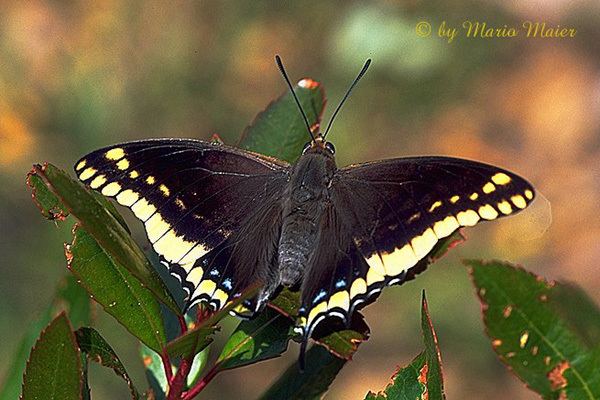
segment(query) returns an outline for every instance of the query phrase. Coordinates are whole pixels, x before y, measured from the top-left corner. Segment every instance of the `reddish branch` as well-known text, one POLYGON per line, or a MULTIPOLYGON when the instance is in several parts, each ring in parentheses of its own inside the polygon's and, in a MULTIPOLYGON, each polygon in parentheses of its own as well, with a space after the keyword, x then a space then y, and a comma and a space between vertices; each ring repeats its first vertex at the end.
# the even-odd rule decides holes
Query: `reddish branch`
POLYGON ((182 398, 181 395, 183 391, 186 380, 192 364, 191 359, 186 358, 181 361, 179 368, 170 385, 167 400, 178 400, 182 398))
POLYGON ((172 370, 171 365, 170 359, 166 351, 166 349, 164 349, 162 354, 160 356, 163 364, 164 370, 166 376, 167 382, 171 382, 173 378, 172 370))
POLYGON ((191 389, 184 393, 182 399, 185 400, 191 400, 202 391, 219 372, 218 365, 219 364, 215 364, 201 380, 197 383, 191 389))

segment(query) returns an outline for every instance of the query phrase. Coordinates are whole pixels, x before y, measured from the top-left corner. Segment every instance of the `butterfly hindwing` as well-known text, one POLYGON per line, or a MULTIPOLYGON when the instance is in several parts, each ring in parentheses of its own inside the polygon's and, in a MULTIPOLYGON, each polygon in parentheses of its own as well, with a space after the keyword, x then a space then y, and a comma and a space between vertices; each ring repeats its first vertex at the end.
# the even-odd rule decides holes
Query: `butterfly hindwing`
POLYGON ((182 283, 191 300, 198 301, 217 299, 220 307, 233 292, 233 286, 227 291, 227 274, 234 274, 231 270, 226 273, 211 265, 208 271, 202 264, 209 253, 223 244, 235 233, 239 231, 250 216, 259 212, 253 209, 271 199, 271 194, 281 192, 286 180, 287 164, 223 145, 184 139, 157 139, 125 143, 98 150, 83 157, 75 166, 78 177, 92 188, 130 208, 138 219, 144 223, 148 238, 161 260, 182 283), (211 271, 221 272, 219 276, 209 275, 211 271), (225 281, 225 286, 217 287, 220 281, 225 281))
POLYGON ((330 191, 337 226, 326 225, 330 234, 339 236, 335 242, 318 242, 332 252, 342 250, 336 244, 343 247, 344 255, 312 267, 327 270, 318 274, 307 275, 305 279, 314 280, 304 285, 312 289, 303 293, 304 319, 299 319, 305 332, 311 332, 322 319, 334 309, 330 303, 342 303, 351 311, 373 300, 383 287, 404 282, 425 268, 427 256, 438 243, 461 227, 474 225, 483 220, 491 220, 523 210, 534 198, 534 190, 527 181, 506 170, 473 161, 444 157, 414 157, 389 160, 347 167, 338 171, 332 183, 330 191), (341 282, 346 275, 352 277, 337 289, 334 282, 341 282))
POLYGON ((366 278, 369 270, 369 266, 353 241, 350 230, 346 229, 336 206, 331 205, 325 209, 321 219, 317 245, 309 261, 309 267, 305 273, 301 293, 301 307, 299 311, 299 325, 305 337, 309 337, 318 324, 327 317, 336 317, 342 323, 347 325, 350 321, 354 309, 376 293, 367 293, 366 278))
POLYGON ((193 280, 193 276, 203 276, 202 283, 190 282, 190 296, 187 304, 187 308, 198 302, 207 302, 215 309, 222 307, 230 294, 237 295, 249 287, 256 285, 261 287, 258 296, 248 300, 233 310, 236 315, 243 317, 252 317, 265 303, 275 291, 277 286, 268 285, 278 273, 276 266, 277 246, 281 225, 281 211, 280 192, 275 191, 268 194, 254 209, 241 217, 242 223, 239 230, 233 233, 221 244, 198 260, 192 268, 187 278, 193 280))

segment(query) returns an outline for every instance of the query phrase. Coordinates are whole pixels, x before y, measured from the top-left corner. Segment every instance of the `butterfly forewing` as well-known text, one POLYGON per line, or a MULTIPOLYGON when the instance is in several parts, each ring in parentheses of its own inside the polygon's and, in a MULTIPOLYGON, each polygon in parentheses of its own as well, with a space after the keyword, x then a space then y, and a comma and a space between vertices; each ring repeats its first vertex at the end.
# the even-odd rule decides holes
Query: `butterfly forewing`
MULTIPOLYGON (((309 334, 324 317, 332 314, 340 317, 339 306, 349 312, 369 301, 385 286, 401 283, 415 274, 414 268, 424 268, 423 261, 439 242, 461 227, 474 225, 481 221, 491 220, 515 213, 526 207, 534 199, 534 190, 528 182, 509 171, 473 161, 443 157, 416 157, 389 160, 347 167, 337 172, 331 185, 330 194, 335 211, 337 227, 324 220, 321 230, 326 230, 343 238, 323 246, 346 254, 335 258, 335 262, 317 263, 328 272, 309 274, 302 294, 303 304, 301 323, 305 332, 309 334), (350 281, 343 277, 352 270, 350 281), (357 253, 364 263, 357 260, 357 253)), ((325 238, 320 244, 328 243, 325 238)))
POLYGON ((233 285, 235 273, 248 277, 255 276, 249 271, 242 271, 244 264, 240 265, 237 270, 228 267, 228 263, 219 266, 206 258, 207 254, 225 243, 250 217, 263 211, 257 205, 273 201, 272 193, 281 193, 286 180, 287 164, 227 146, 193 140, 159 139, 120 144, 95 151, 82 158, 75 167, 78 177, 92 188, 130 208, 139 220, 144 222, 148 238, 161 259, 181 282, 188 294, 190 302, 207 301, 221 307, 239 285, 233 285))

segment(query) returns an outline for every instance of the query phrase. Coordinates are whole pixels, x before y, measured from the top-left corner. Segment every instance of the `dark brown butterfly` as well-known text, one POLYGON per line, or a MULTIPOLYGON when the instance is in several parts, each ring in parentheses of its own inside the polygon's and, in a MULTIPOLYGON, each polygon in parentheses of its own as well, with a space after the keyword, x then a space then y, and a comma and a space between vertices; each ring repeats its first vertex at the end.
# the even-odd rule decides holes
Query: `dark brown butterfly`
MULTIPOLYGON (((534 189, 527 181, 509 171, 474 161, 447 157, 413 157, 392 159, 337 168, 334 146, 325 140, 332 121, 353 88, 368 68, 369 59, 336 110, 324 134, 313 134, 301 108, 311 138, 297 162, 293 164, 221 144, 188 139, 159 139, 123 143, 98 150, 83 157, 75 166, 76 173, 83 182, 127 207, 145 224, 148 238, 170 272, 179 279, 187 295, 187 308, 201 301, 218 310, 248 287, 258 283, 262 287, 258 295, 235 310, 238 315, 250 317, 261 310, 283 285, 301 290, 301 306, 296 326, 304 336, 302 351, 317 325, 326 319, 336 319, 348 325, 354 311, 374 300, 384 287, 402 283, 414 276, 436 244, 462 227, 512 214, 525 208, 534 199, 534 189)), ((278 57, 278 65, 288 85, 292 87, 278 57)))

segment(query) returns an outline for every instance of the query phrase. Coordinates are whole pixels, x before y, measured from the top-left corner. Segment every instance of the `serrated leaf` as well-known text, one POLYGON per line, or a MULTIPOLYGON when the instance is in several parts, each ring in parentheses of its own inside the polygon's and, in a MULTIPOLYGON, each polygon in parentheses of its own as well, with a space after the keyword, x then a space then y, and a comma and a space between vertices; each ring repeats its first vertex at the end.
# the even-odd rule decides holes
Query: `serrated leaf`
POLYGON ((10 363, 7 370, 7 374, 2 385, 2 389, 0 392, 0 400, 13 400, 18 398, 22 390, 23 376, 29 354, 39 335, 43 328, 50 323, 52 314, 49 308, 40 318, 29 326, 26 330, 10 363))
POLYGON ((217 361, 217 370, 223 370, 235 368, 254 363, 260 361, 280 356, 287 348, 289 339, 293 331, 293 325, 290 319, 274 310, 267 308, 254 319, 246 321, 242 321, 231 335, 225 345, 217 361))
POLYGON ((167 306, 174 312, 180 316, 181 312, 160 278, 147 259, 142 251, 119 221, 91 193, 78 182, 72 179, 63 171, 50 164, 42 166, 35 166, 33 172, 42 179, 48 187, 74 216, 80 221, 82 225, 114 260, 125 267, 134 275, 167 306))
POLYGON ((124 366, 110 345, 105 340, 95 329, 88 327, 84 327, 79 329, 74 333, 80 350, 86 354, 88 359, 97 362, 102 365, 111 369, 126 382, 129 388, 132 399, 136 400, 141 398, 135 387, 124 366))
POLYGON ((574 331, 549 299, 562 290, 556 288, 562 284, 556 282, 550 283, 531 273, 506 263, 494 261, 486 263, 476 260, 464 261, 470 268, 472 279, 482 304, 487 333, 492 340, 492 345, 501 360, 522 380, 545 399, 556 399, 570 392, 578 392, 578 399, 594 399, 600 397, 600 382, 598 372, 590 371, 589 363, 598 359, 589 355, 590 351, 578 334, 574 331))
POLYGON ((301 372, 297 363, 292 363, 279 379, 259 398, 263 400, 277 400, 281 399, 294 400, 301 400, 321 399, 339 372, 347 361, 333 355, 320 345, 310 347, 306 354, 306 369, 301 372))
POLYGON ((80 283, 103 308, 136 337, 151 348, 160 352, 166 343, 165 331, 162 321, 159 304, 150 291, 145 287, 126 269, 105 252, 88 232, 76 225, 72 244, 66 247, 66 252, 69 268, 75 275, 80 283))
MULTIPOLYGON (((252 124, 246 128, 240 140, 239 147, 245 149, 258 152, 290 162, 294 162, 300 155, 304 144, 310 140, 306 125, 300 112, 290 92, 286 93, 268 105, 264 111, 258 114, 252 124)), ((312 127, 319 123, 326 102, 324 92, 320 83, 306 77, 297 83, 294 89, 312 127)))
POLYGON ((23 380, 23 391, 21 396, 22 400, 37 400, 41 399, 50 400, 81 400, 82 380, 82 368, 79 350, 76 345, 75 339, 70 325, 65 314, 62 313, 54 319, 42 333, 32 350, 28 361, 23 380))
POLYGON ((428 397, 427 388, 424 377, 427 373, 427 365, 425 353, 423 352, 416 357, 409 365, 397 371, 392 378, 392 382, 382 391, 377 393, 369 392, 364 400, 417 400, 440 399, 440 397, 428 397))
POLYGON ((421 308, 421 327, 423 336, 423 340, 425 349, 407 366, 398 370, 392 377, 392 382, 382 391, 377 393, 369 392, 364 400, 438 400, 445 399, 441 366, 441 357, 436 334, 429 313, 425 293, 423 292, 421 308))
POLYGON ((21 390, 23 373, 31 348, 36 341, 42 329, 52 321, 52 316, 57 314, 61 310, 66 311, 69 319, 74 326, 88 325, 91 321, 91 313, 89 297, 86 291, 77 284, 73 276, 68 275, 59 283, 50 305, 44 313, 33 323, 26 329, 11 362, 8 367, 8 374, 5 378, 0 393, 0 400, 13 400, 18 397, 21 390))
POLYGON ((443 380, 441 356, 436 333, 433 326, 429 312, 425 294, 423 290, 422 300, 421 319, 421 325, 424 341, 425 348, 424 355, 427 368, 423 371, 425 376, 421 375, 421 380, 425 380, 424 384, 426 385, 429 399, 445 399, 443 384, 443 380))

